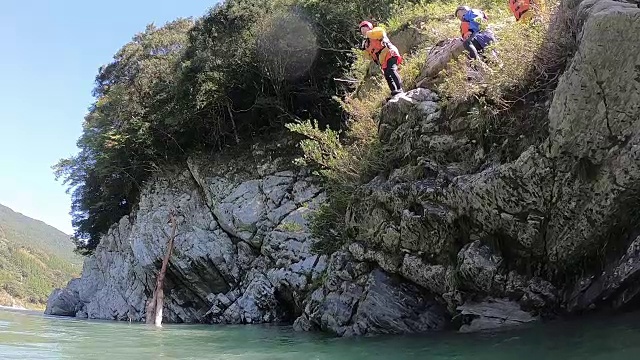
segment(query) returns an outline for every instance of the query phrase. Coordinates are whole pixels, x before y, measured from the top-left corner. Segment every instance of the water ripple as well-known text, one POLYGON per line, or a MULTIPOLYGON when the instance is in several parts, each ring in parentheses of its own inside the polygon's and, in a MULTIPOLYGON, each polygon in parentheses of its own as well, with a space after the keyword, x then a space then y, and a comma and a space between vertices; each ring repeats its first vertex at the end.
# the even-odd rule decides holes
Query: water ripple
POLYGON ((384 359, 401 360, 409 359, 455 360, 531 360, 535 359, 584 360, 594 359, 613 360, 640 359, 640 315, 629 315, 613 318, 597 318, 575 322, 559 322, 510 333, 465 335, 457 334, 434 334, 419 336, 376 337, 353 339, 338 339, 319 334, 296 333, 289 327, 265 326, 229 326, 167 325, 160 329, 140 324, 79 320, 44 316, 38 313, 0 310, 0 360, 59 360, 76 359, 107 360, 184 359, 251 360, 376 360, 384 359))

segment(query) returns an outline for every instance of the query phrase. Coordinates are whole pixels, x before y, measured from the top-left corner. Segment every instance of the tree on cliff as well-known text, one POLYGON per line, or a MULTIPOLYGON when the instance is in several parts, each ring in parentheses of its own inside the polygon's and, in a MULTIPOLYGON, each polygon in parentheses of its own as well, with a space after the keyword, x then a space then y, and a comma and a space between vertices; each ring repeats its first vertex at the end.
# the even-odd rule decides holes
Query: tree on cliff
POLYGON ((154 324, 157 326, 161 326, 163 314, 164 298, 164 282, 170 258, 173 252, 174 242, 176 236, 177 222, 175 212, 172 211, 169 216, 169 221, 171 224, 171 233, 168 237, 167 248, 166 253, 156 280, 156 286, 151 299, 147 304, 146 311, 146 324, 154 324))
POLYGON ((63 178, 72 190, 72 213, 77 245, 80 250, 90 250, 97 246, 100 236, 118 219, 130 212, 137 199, 141 180, 157 166, 158 159, 166 158, 179 149, 179 145, 164 128, 163 122, 170 121, 169 117, 160 120, 159 109, 167 109, 167 104, 172 95, 176 79, 175 66, 188 40, 187 33, 193 22, 187 19, 179 19, 159 29, 151 25, 142 33, 137 35, 115 55, 113 62, 101 68, 97 77, 94 91, 97 101, 92 105, 83 125, 83 133, 77 143, 81 153, 70 158, 61 160, 53 167, 57 178, 63 178))

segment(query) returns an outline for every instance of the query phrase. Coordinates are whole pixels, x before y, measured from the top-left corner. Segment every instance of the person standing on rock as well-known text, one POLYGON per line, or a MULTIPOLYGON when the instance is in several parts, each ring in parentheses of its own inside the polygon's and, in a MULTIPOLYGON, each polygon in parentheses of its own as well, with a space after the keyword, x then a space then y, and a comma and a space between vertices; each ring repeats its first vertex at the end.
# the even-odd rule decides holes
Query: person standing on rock
POLYGON ((487 16, 483 11, 476 9, 472 9, 467 6, 459 6, 456 10, 454 14, 461 22, 460 30, 463 41, 464 48, 466 49, 470 58, 482 62, 484 49, 496 41, 495 36, 492 31, 486 28, 486 24, 488 20, 487 16))
POLYGON ((391 91, 391 95, 394 96, 404 92, 402 82, 398 71, 398 67, 402 62, 402 57, 396 47, 390 42, 384 29, 380 27, 374 27, 372 23, 368 21, 364 21, 360 23, 360 32, 365 38, 362 44, 361 49, 365 52, 365 57, 373 61, 381 67, 385 78, 391 91))

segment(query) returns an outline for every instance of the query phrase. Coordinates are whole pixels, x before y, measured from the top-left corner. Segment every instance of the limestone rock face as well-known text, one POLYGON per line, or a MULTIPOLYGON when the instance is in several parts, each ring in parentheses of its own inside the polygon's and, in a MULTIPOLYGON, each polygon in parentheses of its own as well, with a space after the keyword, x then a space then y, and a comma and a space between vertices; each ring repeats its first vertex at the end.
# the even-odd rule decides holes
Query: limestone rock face
POLYGON ((554 159, 557 175, 555 197, 561 205, 553 208, 548 229, 548 248, 553 260, 560 263, 571 262, 595 247, 610 234, 614 227, 623 226, 629 221, 630 209, 637 206, 638 179, 640 179, 640 60, 637 55, 640 45, 635 39, 640 27, 640 10, 635 4, 606 0, 585 0, 577 7, 577 21, 581 26, 578 51, 559 84, 549 113, 550 133, 547 155, 554 159))
POLYGON ((91 318, 141 321, 145 316, 145 303, 152 292, 160 262, 166 251, 169 212, 174 208, 179 215, 174 252, 168 270, 165 288, 165 322, 239 323, 280 322, 296 316, 310 284, 324 269, 327 257, 311 254, 310 249, 313 242, 308 229, 308 216, 323 202, 324 194, 314 179, 304 171, 282 169, 283 165, 254 149, 248 158, 231 161, 206 157, 192 158, 184 169, 165 173, 149 181, 142 192, 138 210, 115 225, 103 239, 93 255, 86 259, 82 277, 71 282, 66 290, 57 290, 51 297, 48 311, 60 315, 79 315, 91 318), (256 158, 267 159, 256 166, 256 158))
POLYGON ((590 276, 583 279, 577 283, 575 289, 569 292, 568 305, 570 311, 578 311, 595 309, 601 305, 609 303, 615 308, 627 309, 632 308, 640 301, 640 237, 637 237, 629 246, 622 258, 610 264, 606 270, 598 276, 590 276))

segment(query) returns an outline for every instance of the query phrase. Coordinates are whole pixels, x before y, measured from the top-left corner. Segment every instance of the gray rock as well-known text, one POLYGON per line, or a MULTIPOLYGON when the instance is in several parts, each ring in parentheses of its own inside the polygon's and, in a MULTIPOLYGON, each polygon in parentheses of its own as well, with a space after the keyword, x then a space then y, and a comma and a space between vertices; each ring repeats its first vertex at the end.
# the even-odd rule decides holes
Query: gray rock
POLYGON ((453 39, 447 39, 439 42, 429 50, 427 61, 422 68, 421 73, 418 79, 418 86, 427 86, 432 78, 436 77, 441 71, 445 69, 451 60, 462 54, 463 50, 463 45, 460 38, 455 38, 453 39))
POLYGON ((76 316, 76 313, 80 310, 81 304, 78 294, 75 292, 65 288, 66 289, 55 289, 48 299, 46 307, 45 314, 63 316, 76 316))
MULTIPOLYGON (((383 106, 381 114, 381 122, 379 128, 379 135, 382 142, 392 142, 399 139, 394 139, 394 133, 398 133, 398 128, 403 128, 404 124, 411 124, 413 119, 423 119, 428 123, 435 119, 432 115, 437 113, 439 108, 437 103, 438 97, 435 93, 427 89, 420 88, 411 90, 404 94, 394 97, 383 106)), ((399 141, 400 144, 405 141, 399 141)))
POLYGON ((503 328, 509 328, 537 321, 537 318, 526 312, 521 309, 519 304, 508 300, 498 299, 488 299, 479 303, 466 303, 456 308, 468 323, 463 325, 459 330, 461 332, 473 332, 485 330, 491 330, 503 328))
POLYGON ((93 255, 86 259, 82 276, 68 285, 68 290, 51 297, 53 311, 70 316, 79 313, 93 319, 108 319, 141 321, 145 319, 145 305, 155 286, 155 278, 166 249, 169 211, 175 209, 180 215, 174 249, 165 285, 165 322, 207 323, 250 323, 277 322, 292 316, 290 308, 301 305, 310 288, 311 278, 318 278, 326 265, 326 260, 310 253, 312 240, 308 227, 308 218, 323 200, 321 190, 307 174, 301 179, 291 171, 269 171, 263 176, 244 167, 247 162, 237 158, 228 163, 203 157, 190 159, 185 170, 164 173, 150 180, 142 191, 138 210, 112 227, 103 239, 93 255), (79 302, 65 305, 64 301, 76 300, 69 294, 74 294, 79 302), (285 299, 277 298, 276 293, 291 294, 285 299))
POLYGON ((380 270, 376 270, 370 274, 366 296, 359 305, 353 322, 357 325, 353 330, 353 335, 359 335, 363 333, 391 333, 395 334, 408 333, 418 333, 433 330, 440 330, 444 328, 447 322, 447 316, 444 309, 435 301, 432 296, 412 284, 392 277, 380 270))
POLYGON ((549 114, 550 126, 548 156, 554 159, 560 173, 556 182, 563 185, 558 195, 558 205, 552 211, 548 228, 548 246, 552 261, 560 266, 578 266, 584 253, 600 248, 611 232, 628 225, 629 220, 618 214, 628 213, 637 202, 637 184, 640 177, 640 100, 639 81, 637 76, 640 60, 637 55, 640 45, 635 39, 640 27, 638 20, 640 9, 633 4, 609 0, 584 0, 577 8, 576 23, 579 28, 579 44, 577 52, 557 86, 549 114))
POLYGON ((433 265, 429 264, 422 259, 413 255, 407 254, 403 260, 401 271, 402 276, 421 286, 435 294, 445 294, 453 289, 453 268, 446 268, 442 265, 433 265))
POLYGON ((339 336, 353 336, 369 334, 382 334, 415 333, 443 329, 447 323, 447 316, 445 311, 428 292, 411 283, 378 269, 369 272, 363 267, 355 266, 349 255, 338 253, 332 257, 328 269, 329 277, 324 284, 313 292, 302 314, 295 322, 297 330, 319 329, 333 333, 339 336))
POLYGON ((640 282, 637 281, 640 277, 640 237, 637 237, 629 246, 625 254, 618 260, 610 264, 605 271, 598 276, 591 276, 580 280, 569 294, 568 305, 568 311, 575 312, 592 309, 595 307, 610 307, 616 309, 624 309, 640 300, 640 282))
POLYGON ((464 282, 465 287, 487 293, 495 292, 494 287, 504 287, 504 284, 499 284, 495 277, 499 272, 499 268, 502 262, 502 258, 494 254, 490 248, 479 241, 474 242, 466 245, 458 254, 458 270, 460 279, 464 282))

